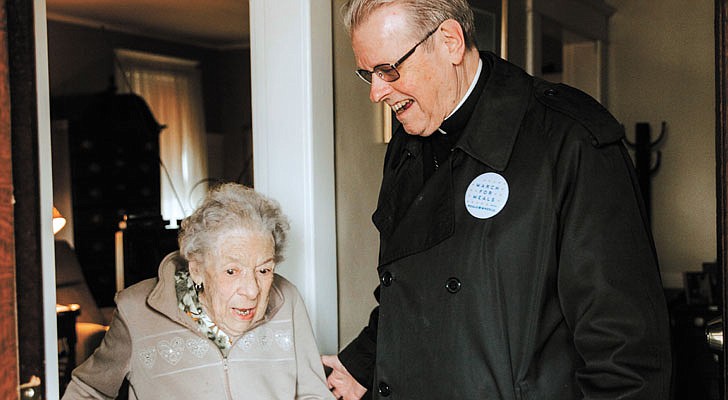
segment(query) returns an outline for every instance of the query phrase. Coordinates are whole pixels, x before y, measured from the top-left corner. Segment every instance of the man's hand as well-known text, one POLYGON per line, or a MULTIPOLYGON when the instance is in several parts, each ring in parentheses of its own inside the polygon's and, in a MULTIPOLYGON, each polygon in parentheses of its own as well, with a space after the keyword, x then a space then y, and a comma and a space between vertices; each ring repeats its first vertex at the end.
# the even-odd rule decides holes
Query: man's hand
POLYGON ((340 361, 337 355, 325 355, 321 357, 323 365, 332 369, 327 379, 327 383, 329 388, 337 399, 350 400, 359 400, 368 390, 357 382, 340 361))

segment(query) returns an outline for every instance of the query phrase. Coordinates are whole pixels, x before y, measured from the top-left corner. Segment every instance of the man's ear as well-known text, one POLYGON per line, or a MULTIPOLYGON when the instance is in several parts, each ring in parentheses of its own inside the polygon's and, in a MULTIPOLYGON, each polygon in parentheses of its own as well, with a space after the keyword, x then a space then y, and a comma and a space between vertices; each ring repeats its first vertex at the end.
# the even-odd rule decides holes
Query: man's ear
POLYGON ((446 48, 447 48, 448 56, 453 65, 459 65, 463 60, 466 49, 464 38, 464 34, 461 25, 456 21, 452 19, 446 19, 440 26, 440 30, 443 35, 446 48))
POLYGON ((190 276, 195 284, 203 283, 204 279, 204 275, 203 266, 199 263, 195 261, 188 261, 188 265, 190 276))

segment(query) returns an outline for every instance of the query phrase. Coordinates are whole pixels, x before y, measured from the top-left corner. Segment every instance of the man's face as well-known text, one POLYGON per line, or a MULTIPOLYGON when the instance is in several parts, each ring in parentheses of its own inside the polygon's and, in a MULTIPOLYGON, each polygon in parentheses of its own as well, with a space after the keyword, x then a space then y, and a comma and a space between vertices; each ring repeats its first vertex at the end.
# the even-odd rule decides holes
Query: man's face
MULTIPOLYGON (((393 110, 407 133, 412 135, 427 136, 433 133, 456 105, 457 80, 454 67, 450 60, 441 34, 438 30, 397 68, 401 77, 393 82, 385 82, 374 73, 370 90, 370 98, 372 102, 386 102, 393 110)), ((352 46, 358 67, 370 71, 378 64, 393 64, 423 38, 414 35, 407 22, 407 14, 397 5, 381 7, 352 32, 352 46)))

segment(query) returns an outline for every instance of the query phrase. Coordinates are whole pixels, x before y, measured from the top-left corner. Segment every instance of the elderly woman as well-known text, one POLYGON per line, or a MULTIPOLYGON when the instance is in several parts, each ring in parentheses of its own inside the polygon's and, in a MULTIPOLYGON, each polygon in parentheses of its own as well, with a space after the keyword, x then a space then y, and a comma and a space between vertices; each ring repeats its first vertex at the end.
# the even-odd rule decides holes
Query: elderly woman
POLYGON ((333 399, 326 385, 322 365, 304 304, 294 285, 273 272, 281 260, 288 224, 277 204, 251 189, 235 184, 223 184, 210 191, 201 206, 182 222, 179 238, 180 251, 170 254, 161 262, 158 278, 143 281, 118 293, 115 316, 102 344, 92 356, 75 370, 63 399, 114 399, 125 377, 129 382, 129 397, 135 399, 333 399))

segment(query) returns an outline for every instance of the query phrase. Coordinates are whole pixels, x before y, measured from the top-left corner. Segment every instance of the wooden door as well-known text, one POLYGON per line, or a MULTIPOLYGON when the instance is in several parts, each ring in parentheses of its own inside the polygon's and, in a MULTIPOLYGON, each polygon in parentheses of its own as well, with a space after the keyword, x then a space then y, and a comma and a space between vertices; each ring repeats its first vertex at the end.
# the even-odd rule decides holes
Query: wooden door
MULTIPOLYGON (((715 37, 716 49, 715 53, 716 89, 716 182, 718 261, 723 273, 723 302, 722 319, 725 325, 728 320, 728 298, 726 289, 728 280, 728 236, 726 232, 728 228, 728 145, 728 56, 726 49, 728 42, 726 22, 728 22, 728 0, 715 0, 715 37)), ((723 345, 723 386, 722 399, 728 399, 728 388, 726 376, 725 360, 728 355, 728 347, 723 345)))
POLYGON ((11 135, 8 53, 8 38, 5 0, 1 0, 0 9, 0 342, 0 363, 3 367, 3 372, 0 376, 0 398, 9 399, 18 398, 18 367, 16 325, 15 274, 14 247, 14 209, 12 203, 11 135))
MULTIPOLYGON (((0 394, 0 398, 7 399, 18 398, 18 384, 31 381, 32 376, 41 378, 41 385, 35 389, 34 398, 56 398, 57 394, 49 395, 44 393, 45 361, 41 248, 39 156, 38 151, 38 119, 34 21, 34 2, 2 0, 4 23, 3 28, 4 40, 0 50, 5 55, 3 80, 8 96, 3 97, 2 112, 2 144, 0 152, 4 164, 0 173, 2 181, 0 205, 0 215, 3 224, 0 228, 3 267, 16 288, 12 292, 3 290, 0 300, 11 306, 13 330, 14 336, 2 335, 3 340, 13 341, 1 350, 11 352, 16 360, 3 363, 3 377, 7 376, 5 368, 10 367, 12 378, 2 378, 2 382, 13 395, 0 394)), ((3 317, 1 324, 10 324, 3 317)))

